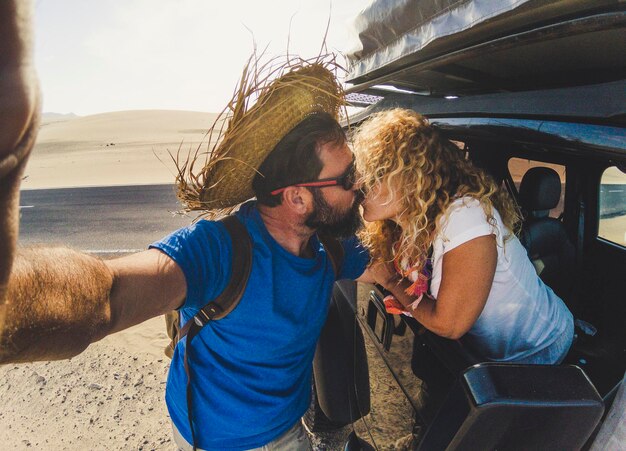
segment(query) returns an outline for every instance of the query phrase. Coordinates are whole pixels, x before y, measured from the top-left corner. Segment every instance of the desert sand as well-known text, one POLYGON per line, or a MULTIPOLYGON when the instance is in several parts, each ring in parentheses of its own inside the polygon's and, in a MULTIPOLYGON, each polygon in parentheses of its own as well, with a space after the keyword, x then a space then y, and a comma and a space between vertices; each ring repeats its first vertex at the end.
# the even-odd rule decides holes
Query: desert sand
POLYGON ((142 324, 108 337, 90 346, 85 352, 70 360, 2 366, 0 371, 0 435, 1 449, 22 450, 33 449, 54 450, 176 450, 171 438, 170 424, 164 400, 164 388, 169 361, 162 353, 163 346, 168 343, 162 318, 155 318, 142 324))
POLYGON ((184 155, 199 148, 206 153, 208 146, 207 131, 218 115, 210 113, 179 111, 147 110, 106 113, 82 117, 63 116, 44 114, 34 151, 26 169, 22 189, 145 184, 160 184, 173 183, 176 170, 170 155, 176 155, 179 150, 184 155))

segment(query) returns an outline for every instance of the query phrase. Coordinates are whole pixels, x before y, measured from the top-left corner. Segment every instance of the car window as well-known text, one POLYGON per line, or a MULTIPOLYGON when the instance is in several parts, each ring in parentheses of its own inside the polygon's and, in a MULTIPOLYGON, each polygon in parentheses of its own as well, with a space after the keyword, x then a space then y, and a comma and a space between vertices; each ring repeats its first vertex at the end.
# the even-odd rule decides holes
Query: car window
POLYGON ((556 207, 550 210, 549 216, 553 218, 558 218, 564 210, 564 200, 566 181, 566 167, 562 165, 514 157, 509 159, 508 164, 508 170, 518 191, 520 186, 521 181, 525 173, 530 169, 534 167, 547 167, 555 170, 558 174, 561 180, 561 194, 559 202, 556 207))
POLYGON ((599 209, 599 219, 598 236, 621 246, 626 246, 626 174, 618 168, 614 166, 606 169, 601 177, 600 186, 599 209))

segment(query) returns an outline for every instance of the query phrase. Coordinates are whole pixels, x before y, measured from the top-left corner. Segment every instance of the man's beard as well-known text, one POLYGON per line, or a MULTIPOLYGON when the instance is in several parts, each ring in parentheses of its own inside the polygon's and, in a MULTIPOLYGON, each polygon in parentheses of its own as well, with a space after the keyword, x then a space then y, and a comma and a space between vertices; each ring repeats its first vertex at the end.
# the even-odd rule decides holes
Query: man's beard
POLYGON ((305 225, 321 233, 330 235, 339 238, 347 238, 352 236, 362 227, 362 220, 359 209, 360 204, 363 199, 363 194, 359 191, 356 192, 354 203, 351 208, 343 212, 334 209, 325 200, 320 190, 316 188, 311 189, 314 202, 314 209, 305 221, 305 225))

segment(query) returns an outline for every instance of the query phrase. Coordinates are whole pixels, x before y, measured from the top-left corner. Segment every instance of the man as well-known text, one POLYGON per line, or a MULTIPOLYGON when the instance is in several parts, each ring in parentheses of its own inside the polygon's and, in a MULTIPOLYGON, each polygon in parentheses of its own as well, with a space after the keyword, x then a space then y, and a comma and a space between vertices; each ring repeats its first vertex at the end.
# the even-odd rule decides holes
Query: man
MULTIPOLYGON (((179 194, 191 209, 209 210, 230 209, 256 194, 258 200, 245 202, 234 216, 244 225, 252 242, 252 267, 243 297, 237 307, 224 319, 208 322, 189 345, 180 341, 174 353, 166 390, 166 400, 173 423, 176 442, 183 449, 259 449, 310 449, 299 422, 310 402, 311 364, 317 340, 326 317, 332 285, 337 278, 357 278, 363 271, 368 260, 353 238, 342 241, 344 256, 340 271, 336 274, 326 249, 319 243, 317 230, 344 237, 352 235, 358 227, 360 198, 354 180, 353 157, 336 117, 342 100, 340 87, 326 65, 319 59, 309 62, 299 60, 285 67, 281 76, 270 81, 261 70, 248 70, 233 101, 228 126, 199 174, 192 173, 194 161, 180 165, 179 194), (189 359, 190 397, 188 400, 184 353, 189 359), (259 96, 254 104, 247 98, 251 92, 259 96)), ((146 252, 106 262, 62 247, 19 252, 3 294, 9 302, 1 345, 0 361, 8 362, 69 358, 107 335, 178 308, 183 324, 192 321, 198 310, 221 293, 230 279, 233 244, 222 223, 202 220, 153 244, 146 252)), ((1 175, 12 184, 8 195, 14 215, 20 169, 1 175)), ((4 228, 4 235, 14 244, 15 223, 4 228)), ((4 145, 10 148, 20 141, 23 132, 4 145)), ((31 78, 21 78, 26 93, 32 85, 31 78)), ((11 262, 12 245, 1 254, 11 262)), ((14 34, 27 42, 27 34, 18 32, 14 34)), ((5 282, 9 271, 3 267, 5 282)))

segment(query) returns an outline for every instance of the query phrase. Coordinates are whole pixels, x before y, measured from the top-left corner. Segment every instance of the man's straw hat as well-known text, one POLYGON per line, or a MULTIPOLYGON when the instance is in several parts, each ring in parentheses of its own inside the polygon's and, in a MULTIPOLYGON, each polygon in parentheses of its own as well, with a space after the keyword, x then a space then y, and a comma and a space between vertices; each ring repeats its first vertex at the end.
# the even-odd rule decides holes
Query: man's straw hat
POLYGON ((199 210, 210 212, 226 211, 253 197, 252 181, 261 164, 283 137, 306 117, 317 112, 327 112, 337 119, 344 102, 344 93, 334 74, 339 66, 331 55, 318 57, 312 60, 288 59, 279 65, 275 59, 260 67, 256 57, 251 58, 245 67, 236 91, 231 101, 209 130, 209 139, 217 139, 208 152, 203 154, 199 150, 192 154, 182 163, 177 159, 178 174, 177 178, 178 196, 188 211, 199 210), (205 161, 201 169, 195 169, 201 159, 205 161))

